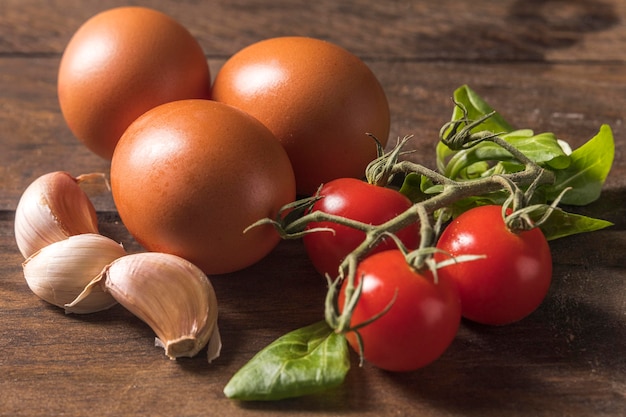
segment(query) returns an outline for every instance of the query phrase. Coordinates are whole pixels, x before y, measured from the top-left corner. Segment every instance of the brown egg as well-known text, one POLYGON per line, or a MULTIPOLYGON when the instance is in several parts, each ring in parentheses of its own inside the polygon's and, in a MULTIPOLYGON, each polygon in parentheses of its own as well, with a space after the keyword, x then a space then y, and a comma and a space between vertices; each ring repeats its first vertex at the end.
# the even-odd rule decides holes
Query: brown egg
POLYGON ((385 93, 376 77, 363 61, 343 48, 325 41, 304 37, 282 37, 264 40, 246 47, 228 59, 216 76, 213 86, 213 99, 232 105, 249 113, 266 125, 276 136, 288 153, 294 168, 299 194, 312 194, 323 183, 339 177, 363 177, 367 164, 377 156, 375 141, 367 133, 374 134, 383 145, 387 143, 390 124, 389 108, 385 93))
POLYGON ((106 159, 110 159, 117 141, 131 122, 151 108, 170 101, 187 98, 210 98, 210 74, 208 64, 201 47, 187 29, 170 17, 158 11, 142 7, 120 7, 101 12, 88 20, 79 28, 68 43, 61 60, 58 76, 58 96, 63 116, 74 135, 95 153, 106 159))
POLYGON ((129 126, 120 140, 112 158, 111 169, 111 185, 113 197, 122 221, 129 231, 144 248, 151 251, 171 253, 190 260, 208 274, 228 273, 246 267, 265 257, 281 239, 272 225, 256 227, 244 233, 247 227, 265 217, 274 218, 281 207, 295 199, 295 180, 289 159, 285 151, 270 131, 256 119, 232 106, 210 100, 182 100, 164 104, 148 111, 129 126))

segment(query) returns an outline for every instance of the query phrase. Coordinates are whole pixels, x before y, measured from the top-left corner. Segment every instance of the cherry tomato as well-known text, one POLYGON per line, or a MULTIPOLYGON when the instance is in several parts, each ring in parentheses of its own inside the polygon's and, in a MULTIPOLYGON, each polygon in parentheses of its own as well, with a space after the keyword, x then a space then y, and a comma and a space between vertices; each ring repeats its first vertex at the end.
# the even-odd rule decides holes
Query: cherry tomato
MULTIPOLYGON (((378 253, 362 261, 356 270, 356 284, 363 280, 362 292, 352 315, 351 322, 352 327, 364 322, 382 312, 393 301, 390 309, 379 318, 359 330, 364 346, 364 359, 379 368, 392 371, 409 371, 421 368, 435 361, 447 350, 457 333, 461 318, 461 308, 459 298, 453 283, 442 277, 435 282, 430 271, 417 271, 406 262, 403 253, 396 249, 378 253)), ((347 332, 346 336, 352 348, 358 352, 357 338, 355 332, 347 332)), ((345 281, 338 298, 341 312, 345 298, 345 281)))
POLYGON ((290 163, 285 151, 266 127, 246 113, 222 103, 198 99, 176 101, 153 108, 132 123, 121 138, 115 150, 111 165, 111 180, 112 194, 121 219, 129 231, 142 246, 151 251, 171 253, 191 261, 208 274, 226 273, 245 268, 268 254, 281 240, 273 226, 267 225, 253 228, 244 234, 246 228, 260 219, 275 216, 281 207, 295 199, 295 181, 290 163))
POLYGON ((378 155, 375 141, 366 134, 372 133, 384 146, 389 138, 390 114, 388 102, 382 86, 367 65, 356 56, 337 45, 322 40, 306 37, 288 36, 263 40, 248 46, 230 57, 216 75, 212 88, 212 99, 230 104, 251 114, 267 126, 286 149, 292 163, 296 177, 298 195, 312 195, 321 184, 336 178, 347 177, 362 178, 366 165, 378 155))
MULTIPOLYGON (((373 225, 379 225, 395 217, 411 207, 412 203, 407 197, 395 190, 370 184, 364 181, 351 178, 341 178, 329 182, 323 185, 319 193, 323 197, 312 206, 311 211, 320 211, 373 225)), ((311 222, 307 228, 329 228, 335 232, 323 231, 306 234, 302 239, 307 253, 317 271, 323 275, 328 274, 333 278, 337 275, 340 264, 346 256, 356 248, 365 239, 365 233, 353 228, 332 222, 311 222)), ((409 250, 416 248, 419 243, 419 227, 416 222, 395 233, 409 250)), ((390 238, 384 238, 379 244, 370 250, 369 255, 397 247, 396 243, 390 238)))
MULTIPOLYGON (((541 303, 549 290, 552 274, 552 260, 549 246, 541 230, 537 228, 527 231, 513 232, 507 228, 502 217, 502 207, 493 205, 474 208, 462 214, 450 223, 440 236, 437 247, 453 256, 468 255, 485 255, 486 258, 457 263, 439 270, 439 276, 454 280, 457 285, 462 304, 463 316, 470 320, 485 324, 502 325, 518 321, 532 313, 541 303)), ((443 260, 447 256, 437 253, 436 259, 443 260)))

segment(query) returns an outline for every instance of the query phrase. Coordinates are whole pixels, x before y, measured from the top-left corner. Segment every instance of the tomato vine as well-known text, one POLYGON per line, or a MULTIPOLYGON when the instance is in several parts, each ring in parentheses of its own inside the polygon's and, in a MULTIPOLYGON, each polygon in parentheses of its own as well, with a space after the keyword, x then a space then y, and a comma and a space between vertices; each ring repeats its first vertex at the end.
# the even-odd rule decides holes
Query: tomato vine
MULTIPOLYGON (((313 222, 332 222, 362 231, 366 236, 359 246, 345 257, 335 277, 327 276, 328 288, 325 304, 325 322, 332 335, 341 335, 358 330, 351 326, 351 317, 363 290, 361 281, 357 284, 356 269, 376 242, 415 222, 420 222, 420 240, 419 249, 409 253, 405 250, 407 262, 418 271, 428 268, 436 271, 433 253, 442 225, 448 220, 473 207, 489 204, 503 205, 506 209, 511 203, 517 215, 509 218, 521 229, 540 227, 548 239, 554 239, 610 226, 609 222, 565 212, 556 206, 561 200, 573 205, 585 205, 599 197, 601 188, 612 164, 614 149, 612 133, 608 126, 603 125, 598 134, 584 145, 570 153, 565 145, 550 133, 535 134, 529 130, 513 130, 507 122, 466 85, 455 91, 453 118, 441 128, 437 151, 437 171, 403 158, 405 145, 412 139, 407 135, 388 153, 381 152, 378 158, 370 163, 365 173, 368 183, 387 187, 395 176, 403 176, 402 192, 414 201, 413 205, 397 216, 379 225, 372 225, 320 211, 311 211, 312 205, 320 198, 319 194, 286 205, 274 219, 262 219, 249 227, 271 223, 284 239, 297 239, 308 233, 317 233, 319 229, 306 227, 313 222), (344 301, 340 307, 337 299, 342 285, 344 301)), ((229 397, 243 399, 274 399, 307 394, 288 385, 263 388, 267 395, 254 392, 254 382, 260 376, 246 371, 247 365, 231 379, 225 391, 229 397), (233 389, 243 381, 247 388, 245 392, 233 389)), ((306 367, 297 369, 314 380, 307 383, 312 392, 324 384, 315 363, 305 352, 301 358, 312 368, 306 373, 306 367)), ((268 361, 263 351, 250 362, 268 361)), ((334 343, 345 346, 345 339, 343 343, 333 339, 334 343)), ((300 329, 298 336, 301 340, 303 336, 300 329)))

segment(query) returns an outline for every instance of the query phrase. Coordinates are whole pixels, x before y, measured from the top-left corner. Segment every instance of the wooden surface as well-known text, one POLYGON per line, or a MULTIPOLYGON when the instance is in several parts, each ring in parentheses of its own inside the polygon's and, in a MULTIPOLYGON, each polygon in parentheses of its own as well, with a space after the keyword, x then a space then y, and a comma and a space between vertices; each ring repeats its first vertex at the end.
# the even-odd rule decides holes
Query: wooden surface
MULTIPOLYGON (((450 97, 456 87, 467 83, 516 126, 553 132, 577 146, 592 137, 603 122, 612 125, 616 140, 616 160, 600 201, 578 211, 615 222, 611 229, 552 242, 555 278, 549 296, 539 310, 518 324, 495 328, 463 323, 458 337, 440 360, 421 371, 396 375, 354 365, 342 387, 321 395, 273 403, 242 404, 225 399, 221 391, 232 374, 263 346, 288 331, 321 319, 325 285, 308 263, 300 242, 284 242, 265 260, 245 271, 212 278, 220 303, 220 324, 224 346, 222 356, 209 367, 204 357, 170 362, 154 344, 151 330, 120 307, 88 316, 69 316, 37 299, 26 286, 13 234, 14 211, 21 192, 36 176, 59 169, 75 174, 108 171, 108 164, 81 147, 64 124, 56 98, 56 74, 62 50, 77 27, 96 12, 125 2, 109 0, 0 0, 0 416, 66 415, 70 416, 173 415, 179 416, 334 415, 393 416, 623 416, 626 412, 626 153, 624 118, 626 106, 626 2, 619 0, 510 0, 366 1, 340 2, 335 0, 295 1, 228 0, 207 2, 163 0, 136 2, 165 11, 187 26, 202 44, 213 73, 236 50, 262 38, 290 34, 314 36, 338 43, 364 59, 380 79, 388 95, 392 112, 392 137, 416 134, 417 161, 434 166, 434 148, 439 128, 451 116, 450 97)), ((103 233, 120 241, 131 250, 140 250, 119 221, 110 195, 94 198, 103 233)))

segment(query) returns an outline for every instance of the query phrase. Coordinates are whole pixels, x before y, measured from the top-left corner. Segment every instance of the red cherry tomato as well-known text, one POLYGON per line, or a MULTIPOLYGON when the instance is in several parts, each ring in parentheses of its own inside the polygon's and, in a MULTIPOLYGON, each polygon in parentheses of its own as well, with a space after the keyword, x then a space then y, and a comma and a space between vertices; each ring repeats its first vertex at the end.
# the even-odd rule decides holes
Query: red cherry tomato
MULTIPOLYGON (((458 263, 439 269, 439 276, 451 279, 456 282, 460 295, 464 317, 483 324, 500 325, 511 323, 522 319, 531 313, 541 304, 549 289, 552 273, 552 260, 549 246, 541 230, 537 228, 529 231, 513 232, 507 228, 503 219, 500 206, 482 206, 470 210, 462 214, 446 227, 438 242, 437 247, 453 256, 468 255, 485 255, 487 258, 458 263)), ((441 260, 447 256, 437 253, 436 259, 441 260)))
MULTIPOLYGON (((369 224, 378 225, 390 220, 411 207, 412 203, 407 197, 393 189, 373 185, 363 181, 351 178, 341 178, 329 182, 321 187, 319 194, 323 197, 312 206, 311 211, 320 211, 369 224)), ((317 271, 323 275, 328 274, 333 278, 337 275, 340 263, 351 252, 364 240, 365 234, 358 230, 332 222, 313 222, 308 225, 308 229, 317 228, 328 228, 334 230, 334 233, 323 231, 306 234, 303 239, 306 251, 317 271)), ((415 223, 395 233, 409 250, 416 248, 419 243, 419 225, 415 223)), ((397 247, 396 243, 390 238, 385 238, 369 252, 369 255, 389 249, 393 249, 397 247)))
MULTIPOLYGON (((380 313, 393 301, 388 311, 379 318, 359 330, 363 343, 365 360, 382 369, 393 371, 409 371, 418 369, 431 363, 440 357, 447 349, 457 333, 461 318, 461 308, 457 292, 453 283, 442 277, 435 283, 431 272, 427 270, 418 272, 407 263, 402 252, 396 249, 378 253, 362 261, 356 270, 356 283, 363 279, 362 291, 351 319, 352 327, 364 322, 380 313)), ((356 334, 349 331, 346 336, 353 349, 359 350, 356 334)), ((345 282, 338 298, 340 312, 345 300, 345 282)))

